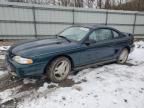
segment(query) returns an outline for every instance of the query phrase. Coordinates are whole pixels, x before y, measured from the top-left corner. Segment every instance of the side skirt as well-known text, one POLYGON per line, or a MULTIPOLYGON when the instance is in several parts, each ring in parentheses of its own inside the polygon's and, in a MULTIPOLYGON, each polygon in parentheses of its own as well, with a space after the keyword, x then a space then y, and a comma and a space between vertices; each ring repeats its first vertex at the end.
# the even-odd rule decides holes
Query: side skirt
POLYGON ((93 67, 97 67, 98 65, 102 65, 108 63, 115 62, 117 60, 115 59, 110 59, 112 60, 108 60, 100 62, 99 62, 92 64, 82 66, 74 68, 73 70, 74 72, 77 71, 88 68, 93 67))

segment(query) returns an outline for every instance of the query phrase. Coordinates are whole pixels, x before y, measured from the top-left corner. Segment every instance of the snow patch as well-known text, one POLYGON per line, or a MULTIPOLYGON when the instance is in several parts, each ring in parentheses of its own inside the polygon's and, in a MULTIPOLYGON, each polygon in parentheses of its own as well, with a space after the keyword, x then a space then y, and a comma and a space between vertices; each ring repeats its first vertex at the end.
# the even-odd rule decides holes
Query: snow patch
POLYGON ((135 43, 135 47, 134 51, 130 54, 128 59, 129 61, 127 62, 131 62, 129 63, 135 64, 135 65, 144 63, 144 42, 142 41, 137 42, 135 43))
POLYGON ((0 51, 5 51, 9 49, 11 47, 9 46, 0 46, 0 51))
POLYGON ((58 84, 54 83, 49 83, 51 84, 45 83, 44 82, 43 86, 38 89, 37 92, 40 93, 46 92, 48 89, 48 87, 52 85, 53 86, 58 86, 58 84))
POLYGON ((31 79, 25 78, 23 81, 24 84, 35 83, 37 81, 35 79, 31 79))
POLYGON ((0 70, 0 78, 4 77, 4 76, 8 75, 8 71, 4 71, 0 70))
POLYGON ((0 60, 4 60, 5 59, 5 55, 0 55, 0 60))
POLYGON ((13 95, 15 95, 16 94, 18 89, 22 87, 20 86, 10 89, 8 89, 2 92, 0 92, 0 100, 1 98, 0 104, 1 104, 10 100, 13 99, 13 95))

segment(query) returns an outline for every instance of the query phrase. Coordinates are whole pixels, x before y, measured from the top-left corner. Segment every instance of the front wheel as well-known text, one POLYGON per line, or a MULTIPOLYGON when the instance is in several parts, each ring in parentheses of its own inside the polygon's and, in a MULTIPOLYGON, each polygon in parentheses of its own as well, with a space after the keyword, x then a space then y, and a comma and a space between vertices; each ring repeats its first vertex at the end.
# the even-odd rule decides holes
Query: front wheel
POLYGON ((61 57, 57 58, 51 62, 51 63, 48 67, 46 71, 48 72, 46 72, 49 79, 53 82, 59 83, 60 82, 66 79, 71 70, 71 63, 69 59, 65 57, 61 57))
POLYGON ((124 48, 121 52, 118 58, 117 63, 122 64, 123 64, 127 61, 129 53, 128 49, 126 48, 124 48))

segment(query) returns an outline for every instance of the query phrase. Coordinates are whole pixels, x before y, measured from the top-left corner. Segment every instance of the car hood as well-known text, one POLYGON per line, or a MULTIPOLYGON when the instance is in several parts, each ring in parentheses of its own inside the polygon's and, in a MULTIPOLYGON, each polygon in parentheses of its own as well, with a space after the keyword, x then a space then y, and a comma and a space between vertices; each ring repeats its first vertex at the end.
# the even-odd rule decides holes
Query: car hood
POLYGON ((18 55, 24 57, 31 57, 38 56, 44 54, 51 54, 61 52, 66 50, 70 50, 71 49, 76 48, 77 44, 76 42, 69 42, 65 40, 56 38, 54 39, 48 39, 36 40, 25 42, 18 44, 15 45, 10 48, 11 53, 14 55, 18 55))

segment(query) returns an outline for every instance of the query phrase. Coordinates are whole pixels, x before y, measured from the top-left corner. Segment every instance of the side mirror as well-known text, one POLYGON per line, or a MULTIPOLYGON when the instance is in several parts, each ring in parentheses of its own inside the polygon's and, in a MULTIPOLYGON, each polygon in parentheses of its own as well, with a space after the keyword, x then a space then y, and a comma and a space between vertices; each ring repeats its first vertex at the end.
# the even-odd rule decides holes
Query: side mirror
POLYGON ((96 41, 91 39, 92 40, 89 40, 85 41, 85 44, 88 45, 96 43, 96 41))

